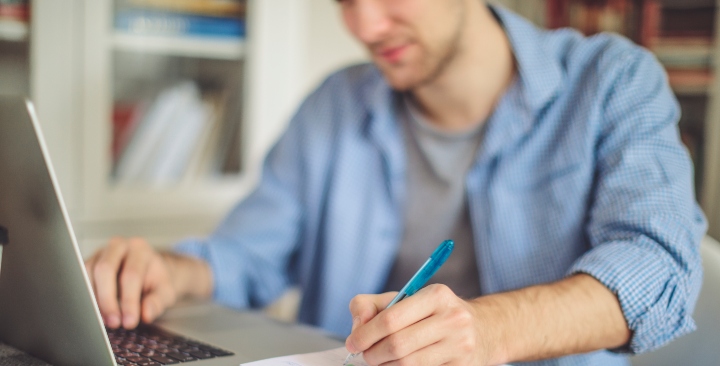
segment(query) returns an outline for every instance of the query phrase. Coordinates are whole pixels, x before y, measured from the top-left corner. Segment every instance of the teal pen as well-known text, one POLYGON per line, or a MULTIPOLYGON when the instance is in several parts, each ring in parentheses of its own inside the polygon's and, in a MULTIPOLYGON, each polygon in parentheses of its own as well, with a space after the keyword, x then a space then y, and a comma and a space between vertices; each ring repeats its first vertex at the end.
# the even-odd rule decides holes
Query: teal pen
MULTIPOLYGON (((439 269, 443 265, 454 249, 454 242, 451 240, 446 240, 439 245, 424 264, 421 267, 388 305, 385 309, 387 309, 407 297, 411 296, 421 289, 428 281, 439 269)), ((346 357, 343 366, 347 366, 345 365, 360 353, 351 354, 346 357)))

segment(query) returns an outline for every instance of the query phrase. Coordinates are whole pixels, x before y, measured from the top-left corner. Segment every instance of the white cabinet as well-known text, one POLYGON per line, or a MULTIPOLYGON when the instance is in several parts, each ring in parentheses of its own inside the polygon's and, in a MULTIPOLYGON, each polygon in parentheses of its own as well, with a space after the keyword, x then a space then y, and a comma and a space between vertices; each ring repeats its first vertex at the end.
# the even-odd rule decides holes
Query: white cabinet
MULTIPOLYGON (((165 245, 189 235, 205 235, 237 201, 251 190, 257 179, 262 158, 280 133, 302 98, 328 71, 352 60, 362 59, 362 50, 344 34, 334 1, 326 0, 249 0, 245 10, 246 36, 241 38, 190 34, 176 31, 152 33, 158 27, 174 27, 173 20, 135 19, 142 27, 139 32, 122 22, 126 3, 169 3, 165 1, 137 0, 34 0, 30 76, 32 93, 83 253, 87 254, 114 235, 144 236, 157 245, 165 245), (124 154, 128 152, 141 128, 158 136, 142 143, 133 174, 119 175, 124 154), (206 155, 216 156, 219 146, 233 139, 227 135, 237 136, 235 161, 223 170, 221 164, 206 155), (217 104, 223 104, 221 126, 234 122, 236 129, 220 127, 220 134, 205 125, 197 127, 202 116, 214 116, 217 104), (150 123, 147 116, 165 116, 164 127, 150 123), (188 154, 176 140, 183 139, 194 144, 188 154), (168 161, 181 169, 156 169, 168 161), (134 130, 122 132, 123 124, 134 125, 134 130), (125 141, 118 142, 118 131, 124 133, 125 141), (193 121, 195 130, 183 129, 193 121), (170 156, 162 155, 163 148, 171 151, 170 156), (174 173, 159 176, 161 170, 174 173), (161 101, 165 99, 165 113, 161 101)), ((153 9, 141 9, 139 17, 157 15, 153 9)))

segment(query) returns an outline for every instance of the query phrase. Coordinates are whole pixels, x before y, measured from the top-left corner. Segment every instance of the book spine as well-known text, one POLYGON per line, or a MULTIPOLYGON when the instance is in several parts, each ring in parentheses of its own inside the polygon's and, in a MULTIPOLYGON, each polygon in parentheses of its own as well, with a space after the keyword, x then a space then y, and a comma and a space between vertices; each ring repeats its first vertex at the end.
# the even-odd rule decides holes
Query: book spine
POLYGON ((652 47, 660 35, 661 15, 661 6, 658 0, 646 0, 643 2, 642 15, 642 20, 640 38, 640 44, 646 47, 652 47))
POLYGON ((176 36, 179 35, 200 36, 219 37, 234 37, 239 38, 245 35, 245 25, 243 20, 234 18, 207 17, 194 15, 172 14, 157 13, 142 11, 129 11, 120 13, 116 16, 115 23, 115 29, 135 34, 176 36))
POLYGON ((30 8, 29 4, 27 0, 0 0, 0 19, 7 19, 11 20, 24 22, 28 22, 30 18, 30 8))
POLYGON ((547 0, 546 7, 547 5, 547 15, 548 19, 547 24, 549 28, 554 29, 565 27, 569 25, 567 20, 568 16, 568 12, 567 7, 568 7, 567 0, 547 0))

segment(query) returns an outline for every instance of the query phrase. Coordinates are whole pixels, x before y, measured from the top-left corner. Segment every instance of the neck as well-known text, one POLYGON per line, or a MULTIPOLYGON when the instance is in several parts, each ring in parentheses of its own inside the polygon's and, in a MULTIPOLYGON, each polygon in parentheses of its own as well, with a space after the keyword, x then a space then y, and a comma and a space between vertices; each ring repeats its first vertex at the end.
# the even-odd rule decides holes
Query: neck
POLYGON ((511 84, 515 75, 515 64, 510 43, 504 30, 483 2, 475 1, 469 8, 464 28, 461 32, 458 50, 454 58, 448 63, 440 74, 430 82, 414 89, 410 92, 424 115, 429 121, 442 129, 450 131, 458 131, 470 129, 484 123, 493 111, 499 100, 511 84))

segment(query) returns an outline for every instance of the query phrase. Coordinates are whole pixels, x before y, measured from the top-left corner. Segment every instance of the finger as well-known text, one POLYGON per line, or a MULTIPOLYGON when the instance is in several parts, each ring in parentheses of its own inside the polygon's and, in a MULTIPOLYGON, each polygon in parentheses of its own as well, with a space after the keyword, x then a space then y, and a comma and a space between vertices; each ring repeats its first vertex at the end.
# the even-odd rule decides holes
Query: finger
MULTIPOLYGON (((408 355, 400 360, 395 360, 380 364, 378 365, 387 366, 414 365, 445 365, 450 364, 454 357, 452 352, 453 346, 449 341, 444 340, 428 346, 408 355)), ((366 360, 368 364, 375 364, 368 361, 366 360)))
POLYGON ((134 329, 138 324, 140 316, 140 308, 143 285, 145 280, 151 257, 151 251, 145 242, 140 239, 130 239, 129 248, 119 278, 122 319, 123 327, 127 329, 134 329))
POLYGON ((151 323, 161 315, 170 306, 175 302, 175 296, 173 291, 167 286, 161 286, 143 296, 142 303, 142 321, 145 323, 151 323))
POLYGON ((353 332, 358 326, 366 324, 369 320, 373 318, 381 311, 387 307, 387 306, 397 294, 397 292, 391 292, 378 295, 359 295, 352 299, 349 306, 352 318, 353 318, 353 332))
POLYGON ((364 325, 360 326, 350 335, 346 341, 346 346, 350 352, 355 353, 364 351, 382 339, 388 336, 422 320, 432 315, 436 308, 436 301, 430 292, 426 291, 420 291, 415 295, 399 302, 390 308, 381 311, 364 325))
POLYGON ((94 295, 97 296, 96 291, 95 278, 94 280, 93 272, 94 264, 97 258, 98 254, 99 253, 95 253, 94 255, 90 257, 87 261, 84 262, 85 267, 85 271, 87 275, 89 281, 94 295))
POLYGON ((447 329, 446 325, 440 318, 432 316, 421 321, 388 336, 378 342, 368 349, 364 351, 363 355, 365 360, 368 364, 377 365, 383 364, 392 361, 396 361, 404 358, 429 346, 439 342, 445 338, 447 329))
POLYGON ((127 250, 127 246, 124 239, 116 238, 111 240, 107 247, 99 255, 93 267, 93 271, 92 275, 95 281, 98 306, 105 321, 106 325, 112 328, 116 328, 121 325, 120 314, 120 310, 118 301, 117 284, 119 269, 127 250))

